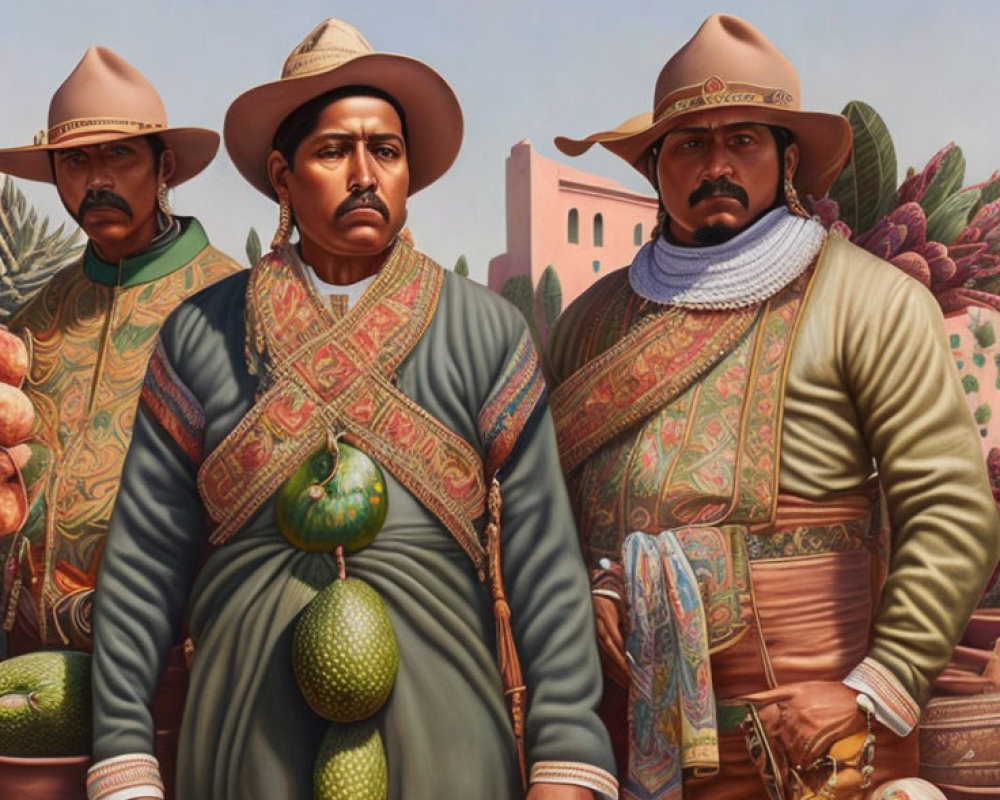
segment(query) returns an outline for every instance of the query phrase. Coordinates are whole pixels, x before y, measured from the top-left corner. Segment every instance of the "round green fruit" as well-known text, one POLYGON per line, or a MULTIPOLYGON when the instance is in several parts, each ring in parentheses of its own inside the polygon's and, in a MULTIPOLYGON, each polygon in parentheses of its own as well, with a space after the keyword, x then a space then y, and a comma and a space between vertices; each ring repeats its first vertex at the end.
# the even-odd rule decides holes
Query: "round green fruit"
POLYGON ((372 587, 360 579, 349 577, 335 581, 321 591, 304 610, 297 621, 293 637, 293 668, 298 685, 309 706, 322 717, 337 722, 353 722, 370 716, 382 708, 394 684, 399 662, 398 646, 384 602, 372 587))
POLYGON ((89 754, 91 743, 91 709, 90 674, 91 658, 88 653, 69 651, 40 651, 0 661, 0 755, 22 757, 76 756, 89 754))
POLYGON ((384 476, 378 465, 363 452, 342 442, 338 442, 332 447, 325 446, 316 452, 291 475, 278 491, 276 503, 277 525, 289 542, 299 548, 312 551, 331 551, 342 545, 347 552, 354 552, 370 544, 384 524, 388 508, 388 498, 384 476))
POLYGON ((365 720, 361 722, 344 725, 333 725, 324 737, 315 765, 313 778, 314 800, 386 800, 388 788, 387 766, 382 740, 374 720, 365 720))

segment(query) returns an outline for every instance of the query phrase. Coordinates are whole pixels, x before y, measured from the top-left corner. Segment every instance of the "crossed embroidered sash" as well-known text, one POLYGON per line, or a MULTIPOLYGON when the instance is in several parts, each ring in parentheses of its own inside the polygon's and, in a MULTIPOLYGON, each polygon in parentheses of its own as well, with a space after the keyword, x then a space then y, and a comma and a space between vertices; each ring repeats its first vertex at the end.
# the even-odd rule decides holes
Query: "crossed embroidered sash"
POLYGON ((731 310, 708 310, 697 312, 668 307, 640 322, 614 345, 586 363, 552 392, 552 404, 556 434, 564 473, 568 475, 592 454, 621 433, 671 402, 720 361, 751 327, 761 311, 761 305, 731 310))
POLYGON ((388 470, 443 523, 480 570, 485 564, 485 551, 471 523, 485 512, 486 491, 482 461, 471 445, 399 391, 394 384, 395 370, 421 338, 435 313, 443 280, 441 268, 403 242, 398 243, 373 283, 351 311, 338 319, 323 303, 291 253, 271 253, 253 269, 247 288, 247 355, 249 368, 262 376, 256 404, 205 461, 198 474, 199 491, 216 526, 210 541, 219 545, 232 536, 324 440, 329 429, 341 432, 345 441, 359 447, 388 470))

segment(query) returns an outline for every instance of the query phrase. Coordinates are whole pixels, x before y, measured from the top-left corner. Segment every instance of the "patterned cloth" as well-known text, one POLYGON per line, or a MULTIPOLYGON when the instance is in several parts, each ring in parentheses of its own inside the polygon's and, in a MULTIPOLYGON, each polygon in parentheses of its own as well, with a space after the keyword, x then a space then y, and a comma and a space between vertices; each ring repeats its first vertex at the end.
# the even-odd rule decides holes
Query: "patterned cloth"
POLYGON ((145 374, 161 323, 181 301, 240 268, 236 263, 210 246, 202 226, 195 219, 182 219, 179 235, 115 266, 102 263, 89 247, 81 261, 54 277, 34 300, 11 321, 9 328, 27 342, 31 362, 24 388, 37 413, 33 436, 36 451, 29 466, 29 515, 21 535, 0 540, 0 554, 6 556, 5 591, 8 631, 16 608, 19 628, 39 646, 90 650, 92 593, 145 374))
POLYGON ((652 800, 680 795, 683 769, 702 777, 718 770, 719 756, 705 611, 696 577, 673 530, 654 535, 635 532, 625 538, 623 558, 631 621, 626 649, 631 665, 629 771, 622 784, 623 797, 633 800, 652 800))

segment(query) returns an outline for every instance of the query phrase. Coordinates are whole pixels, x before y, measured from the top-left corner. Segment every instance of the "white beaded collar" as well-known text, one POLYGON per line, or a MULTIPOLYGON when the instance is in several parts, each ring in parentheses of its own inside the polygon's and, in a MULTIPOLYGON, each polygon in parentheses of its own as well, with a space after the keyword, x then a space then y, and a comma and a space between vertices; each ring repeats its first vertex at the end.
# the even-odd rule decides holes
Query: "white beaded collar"
POLYGON ((673 244, 660 237, 641 247, 629 269, 629 283, 638 295, 653 302, 693 308, 734 308, 745 307, 766 300, 801 274, 813 262, 825 239, 826 231, 817 221, 794 216, 784 206, 768 213, 744 231, 723 244, 700 247, 684 247, 673 244))

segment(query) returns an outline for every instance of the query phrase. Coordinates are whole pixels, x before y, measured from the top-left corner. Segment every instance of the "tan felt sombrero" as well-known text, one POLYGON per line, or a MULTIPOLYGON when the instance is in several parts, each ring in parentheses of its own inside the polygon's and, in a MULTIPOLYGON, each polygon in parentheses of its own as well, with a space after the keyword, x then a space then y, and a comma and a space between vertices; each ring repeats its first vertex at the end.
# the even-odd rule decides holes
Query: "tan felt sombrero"
POLYGON ((800 88, 796 71, 786 57, 756 28, 738 17, 716 14, 707 19, 692 38, 664 64, 656 84, 652 111, 633 117, 612 130, 592 134, 580 140, 557 136, 554 143, 564 153, 574 157, 587 151, 596 142, 627 161, 655 184, 650 150, 669 131, 681 125, 691 114, 711 109, 739 109, 740 121, 760 122, 790 129, 800 150, 800 163, 793 182, 800 193, 823 197, 849 157, 852 138, 850 123, 841 115, 800 110, 800 88))
POLYGON ((426 187, 446 172, 458 154, 463 134, 463 118, 458 100, 448 83, 434 70, 423 62, 403 55, 375 52, 357 29, 338 19, 328 19, 317 26, 291 53, 285 62, 279 80, 249 90, 238 97, 227 110, 224 126, 224 138, 229 154, 240 173, 256 188, 271 198, 277 199, 266 173, 266 163, 276 131, 289 114, 310 100, 335 89, 353 86, 371 87, 386 93, 399 103, 406 117, 408 161, 410 176, 409 195, 426 187))
POLYGON ((154 133, 176 154, 176 169, 167 184, 175 186, 200 173, 214 158, 219 146, 219 135, 211 130, 190 127, 172 128, 168 126, 165 109, 159 94, 149 81, 125 60, 107 48, 96 46, 88 49, 80 62, 55 93, 50 103, 47 130, 38 135, 34 145, 0 150, 0 172, 31 180, 53 182, 49 152, 58 150, 95 144, 154 133))

